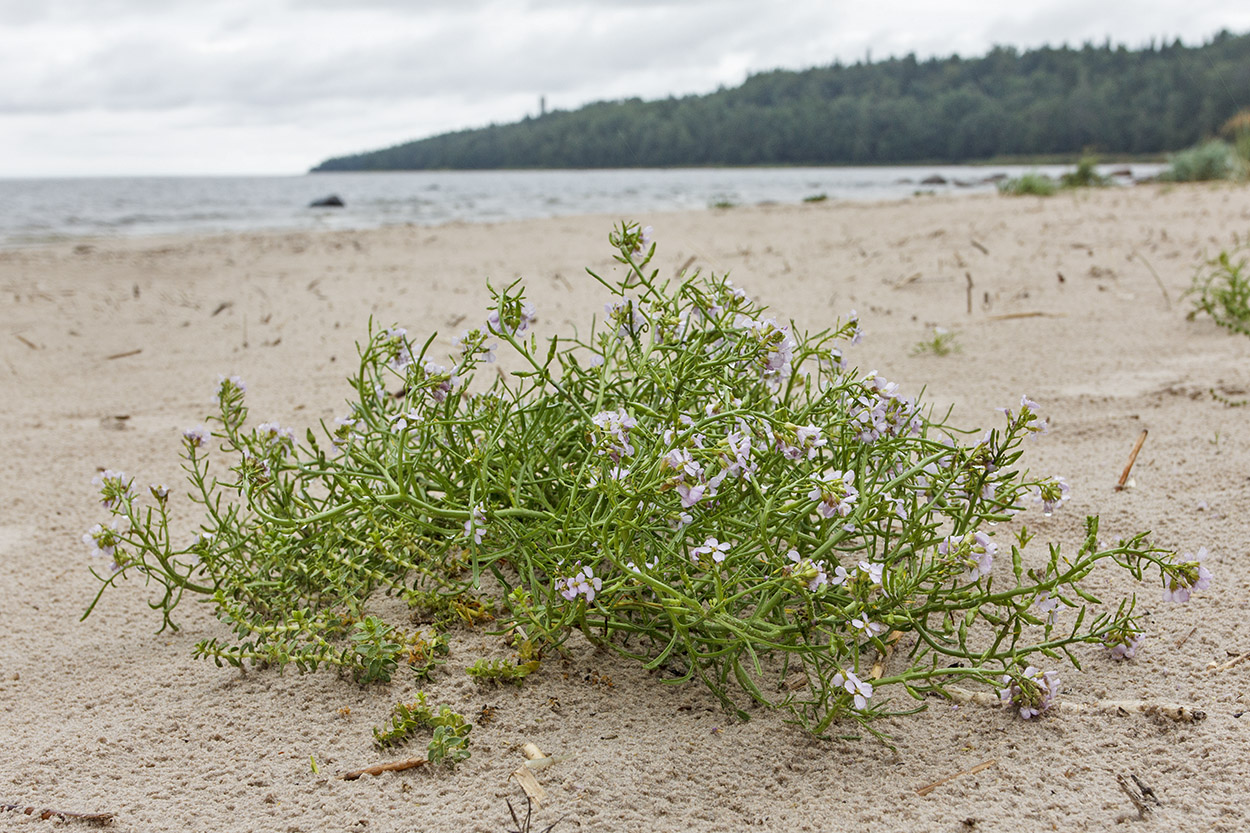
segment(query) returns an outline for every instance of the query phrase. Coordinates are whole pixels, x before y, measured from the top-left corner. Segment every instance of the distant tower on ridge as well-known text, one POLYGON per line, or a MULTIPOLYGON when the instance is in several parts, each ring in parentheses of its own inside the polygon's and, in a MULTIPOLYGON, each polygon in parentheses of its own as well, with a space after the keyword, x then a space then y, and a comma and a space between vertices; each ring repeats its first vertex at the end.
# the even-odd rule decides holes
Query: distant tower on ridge
POLYGON ((546 103, 545 94, 540 97, 540 117, 545 116, 546 110, 546 103))

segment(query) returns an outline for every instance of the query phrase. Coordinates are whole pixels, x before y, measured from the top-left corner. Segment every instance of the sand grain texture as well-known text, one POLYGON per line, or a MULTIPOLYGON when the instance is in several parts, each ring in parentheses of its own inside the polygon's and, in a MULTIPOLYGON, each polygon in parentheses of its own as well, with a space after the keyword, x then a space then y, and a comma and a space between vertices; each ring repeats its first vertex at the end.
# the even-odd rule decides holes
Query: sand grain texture
MULTIPOLYGON (((813 331, 858 308, 866 339, 848 358, 955 412, 956 424, 988 427, 1025 392, 1052 418, 1052 432, 1028 449, 1030 468, 1067 477, 1074 496, 1055 516, 1026 518, 1039 537, 1076 547, 1086 512, 1101 512, 1104 539, 1148 529, 1162 546, 1212 550, 1213 587, 1185 606, 1162 604, 1156 584, 1140 589, 1151 634, 1137 660, 1116 664, 1098 649, 1081 649, 1084 671, 1063 670, 1064 700, 1136 699, 1181 703, 1207 712, 1203 723, 1061 711, 1027 723, 995 709, 934 703, 925 714, 882 723, 896 743, 815 740, 763 709, 749 723, 732 723, 699 685, 675 686, 580 643, 519 690, 477 689, 462 670, 480 655, 503 655, 497 638, 455 634, 451 659, 424 690, 468 715, 494 705, 498 719, 473 730, 471 760, 451 774, 415 770, 344 782, 334 774, 421 753, 421 743, 380 755, 369 730, 419 687, 400 672, 392 685, 363 688, 333 674, 223 670, 189 656, 195 641, 226 632, 205 607, 186 603, 179 633, 160 633, 139 581, 110 592, 87 622, 77 620, 95 590, 81 534, 104 518, 89 483, 100 466, 177 487, 179 431, 207 415, 218 373, 245 377, 252 416, 302 428, 339 416, 367 318, 449 339, 485 316, 485 282, 524 276, 544 334, 586 324, 607 298, 582 268, 611 273, 608 217, 351 232, 100 241, 0 252, 0 371, 4 436, 0 467, 0 557, 7 591, 0 598, 0 804, 115 814, 111 831, 502 831, 510 825, 504 798, 524 801, 508 775, 520 765, 524 741, 569 758, 537 773, 549 799, 534 821, 561 831, 688 830, 1103 830, 1137 815, 1116 777, 1134 773, 1159 796, 1155 828, 1234 831, 1250 828, 1250 663, 1208 672, 1250 649, 1250 408, 1229 408, 1210 396, 1250 397, 1250 339, 1186 317, 1182 293, 1200 260, 1250 231, 1250 190, 1220 186, 1083 192, 1050 198, 922 198, 897 204, 782 206, 638 217, 656 228, 660 268, 668 274, 692 257, 813 331), (944 357, 911 355, 936 324, 959 331, 962 354, 944 357), (1140 430, 1150 430, 1126 491, 1112 491, 1140 430), (919 788, 992 759, 997 763, 918 795, 919 788), (973 311, 967 312, 966 274, 973 278, 973 311)), ((82 825, 1 813, 0 830, 82 825)), ((1095 593, 1126 593, 1130 583, 1104 572, 1093 576, 1095 593)))

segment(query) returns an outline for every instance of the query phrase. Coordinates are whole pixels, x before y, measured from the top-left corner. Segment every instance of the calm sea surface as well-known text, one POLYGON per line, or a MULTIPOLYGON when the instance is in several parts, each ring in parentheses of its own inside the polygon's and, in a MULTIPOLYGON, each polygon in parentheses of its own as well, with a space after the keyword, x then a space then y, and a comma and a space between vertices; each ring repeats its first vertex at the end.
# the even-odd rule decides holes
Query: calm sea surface
MULTIPOLYGON (((648 212, 707 208, 716 204, 796 203, 821 194, 834 201, 873 201, 909 197, 919 190, 941 193, 976 193, 994 190, 993 175, 1017 176, 1031 170, 1057 175, 1070 168, 1059 166, 932 166, 926 167, 604 170, 345 173, 271 177, 176 177, 21 179, 0 180, 0 246, 13 247, 77 238, 276 229, 359 229, 398 224, 436 225, 452 221, 491 222, 528 218, 601 213, 642 220, 648 212), (333 194, 342 198, 345 208, 309 208, 309 203, 333 194), (941 176, 947 184, 921 184, 930 176, 941 176)), ((1131 167, 1134 177, 1153 176, 1162 166, 1135 163, 1131 167)), ((1102 166, 1106 173, 1126 166, 1102 166)))

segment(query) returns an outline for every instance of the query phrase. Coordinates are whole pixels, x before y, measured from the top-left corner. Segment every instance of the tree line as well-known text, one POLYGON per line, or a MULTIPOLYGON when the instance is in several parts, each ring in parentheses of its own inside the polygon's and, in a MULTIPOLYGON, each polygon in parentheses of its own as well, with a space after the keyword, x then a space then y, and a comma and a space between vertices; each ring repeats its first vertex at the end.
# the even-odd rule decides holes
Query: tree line
POLYGON ((380 150, 326 160, 313 171, 533 168, 574 168, 757 165, 863 165, 920 162, 965 162, 1005 156, 1053 156, 1094 152, 1106 154, 1154 154, 1185 148, 1213 134, 1237 111, 1250 105, 1250 36, 1224 32, 1197 47, 1178 41, 1135 49, 1105 44, 1020 51, 998 46, 982 57, 917 60, 914 55, 870 63, 840 64, 800 71, 778 70, 751 75, 741 86, 709 94, 650 101, 636 99, 593 103, 572 111, 555 111, 514 123, 448 133, 380 150))

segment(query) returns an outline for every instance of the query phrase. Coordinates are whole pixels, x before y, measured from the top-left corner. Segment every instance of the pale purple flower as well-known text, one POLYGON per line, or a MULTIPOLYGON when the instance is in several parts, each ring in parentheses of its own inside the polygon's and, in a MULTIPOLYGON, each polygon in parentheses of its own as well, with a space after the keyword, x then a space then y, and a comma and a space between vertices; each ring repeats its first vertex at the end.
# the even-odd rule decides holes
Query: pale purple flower
POLYGON ((1031 494, 1034 501, 1042 506, 1043 514, 1048 517, 1052 514, 1054 510, 1068 500, 1070 488, 1062 476, 1056 476, 1032 487, 1031 494))
POLYGON ((464 528, 465 536, 472 538, 475 544, 480 545, 486 532, 487 518, 483 506, 480 504, 472 509, 470 517, 464 524, 464 528))
POLYGON ((847 671, 835 674, 831 680, 834 686, 844 688, 853 698, 855 709, 863 711, 867 706, 867 700, 873 696, 873 688, 871 684, 860 680, 853 672, 847 671))
POLYGON ((423 368, 427 381, 434 383, 427 387, 427 392, 436 403, 444 403, 448 395, 460 385, 462 380, 456 372, 449 372, 447 368, 432 361, 427 361, 423 368))
POLYGON ((822 565, 808 559, 802 558, 796 549, 790 549, 787 554, 787 558, 795 565, 787 568, 790 575, 801 582, 805 582, 809 592, 818 592, 820 588, 829 583, 829 579, 822 565))
POLYGON ((640 335, 648 322, 646 317, 640 309, 640 303, 627 297, 604 305, 608 324, 615 328, 617 336, 622 339, 635 338, 640 335))
POLYGON ((208 443, 211 436, 208 428, 204 424, 183 430, 183 437, 184 441, 190 449, 197 449, 208 443))
POLYGON ((714 537, 708 537, 703 544, 691 550, 690 557, 693 562, 697 562, 702 555, 711 555, 713 561, 717 563, 723 562, 732 545, 728 542, 720 542, 714 537))
POLYGON ((608 456, 614 462, 619 462, 621 458, 634 454, 635 450, 629 439, 630 430, 637 425, 636 420, 621 407, 614 411, 604 411, 592 416, 592 422, 601 434, 597 441, 597 454, 608 456))
POLYGON ((96 524, 92 526, 88 532, 83 535, 82 540, 90 548, 92 557, 114 557, 116 549, 122 542, 121 538, 127 530, 121 518, 114 517, 107 526, 96 524))
POLYGON ((100 492, 102 505, 107 509, 114 510, 121 506, 123 501, 132 497, 130 488, 131 482, 124 473, 106 469, 94 477, 92 483, 100 492))
POLYGON ((1060 691, 1060 681, 1056 671, 1041 672, 1037 667, 1028 666, 1020 677, 1016 678, 1009 674, 1002 677, 1005 688, 999 690, 1000 701, 1015 708, 1023 719, 1030 719, 1049 709, 1054 703, 1060 691))
POLYGON ((463 331, 460 336, 454 338, 453 343, 459 355, 458 365, 462 367, 476 361, 484 361, 488 363, 494 363, 496 359, 495 351, 497 347, 496 343, 486 344, 486 334, 477 328, 463 331))
POLYGON ((865 616, 853 618, 851 622, 852 626, 857 630, 863 631, 865 635, 870 638, 876 637, 885 631, 885 625, 871 621, 865 616))
POLYGON ((692 507, 702 499, 707 488, 705 484, 697 484, 692 486, 682 483, 677 486, 676 489, 680 497, 681 503, 683 509, 692 507))
POLYGON ((998 547, 985 532, 977 531, 963 535, 959 540, 949 536, 937 546, 937 550, 940 555, 945 556, 962 565, 967 571, 968 581, 975 581, 989 574, 992 570, 994 555, 998 552, 998 547))
POLYGON ((388 360, 388 364, 398 370, 402 370, 413 362, 414 358, 407 340, 407 330, 398 326, 381 331, 379 338, 388 360))
POLYGON ((867 577, 871 584, 876 585, 881 585, 883 581, 883 576, 884 564, 875 562, 863 561, 858 562, 858 575, 867 577))
POLYGON ((557 586, 564 585, 560 592, 567 601, 574 601, 579 595, 583 596, 588 604, 593 602, 597 592, 602 589, 602 580, 594 575, 591 566, 584 566, 570 577, 557 579, 557 586))
POLYGON ((1144 639, 1144 633, 1129 630, 1109 633, 1104 640, 1104 644, 1107 648, 1112 658, 1116 660, 1122 660, 1134 658, 1144 639))
POLYGON ((488 329, 493 333, 510 335, 514 338, 525 331, 537 321, 536 308, 529 302, 518 303, 514 301, 509 305, 513 308, 505 312, 502 324, 499 311, 490 312, 487 322, 488 329))
POLYGON ((363 423, 360 419, 349 417, 337 417, 335 421, 335 427, 331 435, 331 441, 335 448, 341 449, 362 437, 359 430, 363 423))
POLYGON ((1057 618, 1057 610, 1061 603, 1059 597, 1051 597, 1049 592, 1043 592, 1033 604, 1039 616, 1044 614, 1047 625, 1053 625, 1057 618))
POLYGON ((833 575, 829 579, 829 583, 833 586, 837 586, 842 585, 853 577, 842 565, 837 565, 834 569, 833 575))
POLYGON ((230 394, 234 392, 241 394, 246 392, 247 386, 240 376, 234 375, 228 377, 224 375, 219 375, 218 380, 218 387, 216 393, 216 399, 220 402, 230 394))
POLYGON ((167 501, 169 494, 169 489, 163 484, 149 484, 149 492, 158 503, 163 504, 167 501))
POLYGON ((258 426, 256 430, 257 435, 263 444, 276 453, 283 455, 293 448, 295 440, 294 430, 288 427, 284 427, 275 422, 265 422, 258 426))
MULTIPOLYGON (((651 560, 644 562, 643 566, 648 570, 654 569, 659 564, 659 558, 658 556, 651 560)), ((626 562, 626 567, 633 572, 642 572, 642 569, 632 561, 626 562)))
POLYGON ((390 424, 393 431, 397 433, 401 433, 415 428, 422 423, 424 419, 417 409, 413 408, 406 412, 393 415, 390 419, 390 424))
POLYGON ((1186 553, 1172 571, 1164 575, 1163 601, 1182 603, 1189 601, 1191 590, 1207 590, 1213 575, 1201 562, 1209 555, 1206 546, 1200 548, 1196 554, 1186 553))
POLYGON ((858 492, 853 485, 855 475, 854 471, 848 470, 844 472, 835 470, 827 474, 808 494, 809 499, 819 502, 816 508, 818 513, 827 518, 848 516, 853 509, 852 503, 858 498, 858 492))
POLYGON ((679 480, 688 477, 698 480, 702 474, 702 466, 694 460, 689 450, 682 448, 674 448, 665 454, 661 461, 661 468, 669 468, 675 471, 679 480))

